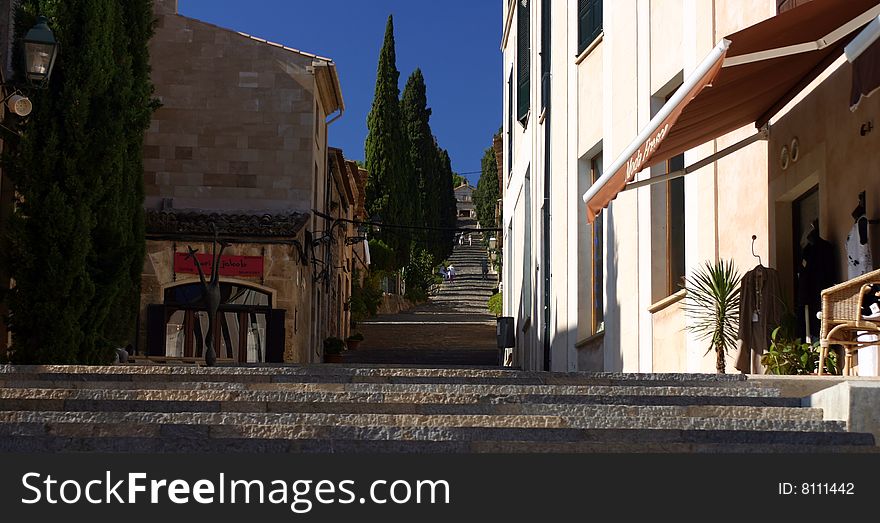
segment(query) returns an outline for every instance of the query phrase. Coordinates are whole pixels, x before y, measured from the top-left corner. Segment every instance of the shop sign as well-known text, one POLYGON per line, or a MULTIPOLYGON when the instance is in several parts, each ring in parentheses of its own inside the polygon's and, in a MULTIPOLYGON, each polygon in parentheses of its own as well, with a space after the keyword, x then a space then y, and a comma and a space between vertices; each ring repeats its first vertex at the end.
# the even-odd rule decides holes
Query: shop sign
MULTIPOLYGON (((220 276, 237 277, 262 277, 264 269, 263 256, 222 256, 220 260, 219 272, 220 276)), ((177 252, 174 259, 174 273, 197 274, 198 272, 194 261, 188 254, 177 252)), ((196 256, 206 277, 212 273, 212 256, 208 254, 196 254, 196 256)))

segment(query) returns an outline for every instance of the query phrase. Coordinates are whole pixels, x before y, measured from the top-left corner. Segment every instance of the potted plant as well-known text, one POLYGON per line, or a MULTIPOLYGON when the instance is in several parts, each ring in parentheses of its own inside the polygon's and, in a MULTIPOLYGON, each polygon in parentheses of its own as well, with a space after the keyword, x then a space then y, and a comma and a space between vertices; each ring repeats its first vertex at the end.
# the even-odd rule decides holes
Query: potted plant
POLYGON ((735 349, 738 332, 738 316, 740 296, 740 277, 732 261, 721 261, 715 263, 707 262, 686 279, 685 288, 687 293, 684 311, 691 321, 687 325, 687 329, 695 333, 698 339, 710 340, 706 354, 714 350, 716 354, 716 371, 720 374, 725 374, 725 352, 735 349))
MULTIPOLYGON (((821 351, 818 342, 810 343, 804 342, 799 338, 793 338, 785 333, 781 326, 774 329, 771 334, 771 343, 766 353, 762 355, 761 362, 767 370, 767 374, 784 375, 811 375, 817 373, 821 351)), ((831 350, 826 361, 826 369, 829 374, 838 374, 836 356, 831 350)))
POLYGON ((356 350, 359 344, 364 338, 363 334, 359 332, 355 332, 355 333, 346 338, 345 343, 348 350, 356 350))
POLYGON ((345 348, 345 344, 342 339, 335 337, 328 337, 323 341, 324 355, 324 363, 342 363, 342 352, 345 348))

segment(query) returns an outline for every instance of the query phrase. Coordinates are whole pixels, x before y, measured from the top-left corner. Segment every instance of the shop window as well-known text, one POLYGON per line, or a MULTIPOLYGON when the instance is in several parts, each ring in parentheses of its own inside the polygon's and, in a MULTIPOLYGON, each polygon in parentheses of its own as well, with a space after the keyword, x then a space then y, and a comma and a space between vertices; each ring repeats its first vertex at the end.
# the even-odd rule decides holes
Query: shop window
MULTIPOLYGON (((239 363, 281 362, 278 358, 279 348, 272 345, 270 338, 272 329, 283 331, 283 311, 275 311, 271 309, 270 295, 263 291, 235 283, 220 282, 221 303, 214 326, 213 338, 218 360, 239 363), (273 325, 271 318, 275 312, 281 312, 281 325, 273 325)), ((209 328, 208 312, 201 300, 202 287, 200 282, 176 286, 166 289, 163 304, 150 306, 148 313, 148 351, 151 356, 200 359, 204 357, 204 340, 209 328)), ((275 335, 275 344, 280 344, 280 353, 283 357, 284 336, 275 335)))

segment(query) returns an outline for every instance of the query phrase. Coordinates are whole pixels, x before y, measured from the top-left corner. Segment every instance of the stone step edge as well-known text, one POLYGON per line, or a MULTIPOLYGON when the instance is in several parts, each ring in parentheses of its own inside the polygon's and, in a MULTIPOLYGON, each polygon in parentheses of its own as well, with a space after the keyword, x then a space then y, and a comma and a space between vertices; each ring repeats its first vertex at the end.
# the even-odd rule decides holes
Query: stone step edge
POLYGON ((498 385, 481 384, 341 382, 190 382, 178 381, 158 382, 154 381, 116 382, 90 381, 77 382, 67 381, 52 382, 46 381, 4 383, 0 380, 0 390, 61 390, 65 389, 80 390, 173 390, 177 391, 192 390, 246 390, 296 393, 315 392, 342 392, 379 394, 392 393, 498 396, 523 395, 594 396, 663 396, 680 395, 684 396, 770 398, 781 397, 779 389, 746 387, 723 387, 711 388, 686 386, 594 385, 498 385))
POLYGON ((875 445, 875 439, 871 434, 829 431, 806 431, 723 429, 688 429, 669 427, 654 429, 637 429, 625 427, 535 429, 518 427, 449 427, 435 428, 378 426, 296 425, 228 425, 198 426, 170 425, 132 426, 120 424, 56 424, 45 426, 35 423, 0 425, 0 441, 13 437, 100 438, 121 438, 128 437, 174 439, 196 438, 209 439, 228 439, 292 440, 303 439, 336 440, 343 439, 371 441, 505 441, 566 442, 590 441, 627 442, 655 442, 710 441, 731 443, 744 442, 770 442, 875 445))
POLYGON ((692 417, 621 416, 617 415, 590 418, 560 415, 512 415, 504 414, 482 415, 408 414, 242 413, 232 412, 209 413, 199 412, 172 413, 126 412, 0 411, 0 426, 9 424, 90 425, 119 425, 142 428, 170 425, 191 426, 307 426, 408 427, 413 429, 434 430, 453 428, 512 428, 536 430, 549 429, 600 429, 617 428, 622 429, 729 430, 815 432, 846 432, 846 423, 841 421, 827 421, 692 417))
POLYGON ((0 452, 28 452, 53 453, 66 452, 127 453, 204 454, 221 452, 264 453, 312 453, 319 454, 367 452, 384 454, 421 453, 447 454, 456 453, 465 454, 488 453, 496 454, 545 453, 677 453, 777 454, 781 453, 804 454, 852 454, 878 453, 880 448, 861 444, 798 444, 784 443, 648 442, 624 443, 603 441, 599 442, 469 441, 376 441, 354 440, 307 440, 214 439, 192 438, 160 439, 156 438, 90 438, 22 437, 13 436, 0 440, 0 452))
POLYGON ((298 413, 351 415, 364 414, 425 415, 545 415, 583 416, 608 415, 644 417, 648 416, 694 418, 761 419, 801 421, 823 421, 822 409, 750 405, 663 405, 520 403, 420 403, 398 402, 291 402, 217 400, 213 401, 171 400, 78 400, 20 399, 16 400, 0 400, 0 411, 87 412, 140 412, 171 413, 193 412, 206 413, 298 413))
POLYGON ((638 388, 605 390, 601 388, 579 390, 580 394, 536 394, 526 390, 512 393, 502 391, 483 393, 479 391, 469 392, 444 391, 430 392, 425 391, 383 390, 388 387, 359 387, 367 390, 336 390, 332 387, 304 387, 301 391, 278 389, 153 389, 39 388, 0 388, 0 400, 127 401, 282 402, 370 402, 444 404, 519 404, 533 402, 540 404, 558 403, 571 405, 570 401, 553 401, 557 399, 571 400, 584 396, 594 396, 598 398, 613 398, 619 396, 632 400, 653 398, 660 396, 703 398, 766 398, 771 396, 741 394, 717 395, 696 394, 696 391, 683 388, 651 390, 641 394, 638 388), (686 391, 695 393, 685 397, 686 391), (621 394, 625 392, 632 392, 635 394, 621 394))
POLYGON ((382 376, 479 377, 509 377, 557 380, 562 379, 590 379, 656 381, 697 381, 710 383, 747 382, 747 376, 740 374, 662 373, 600 373, 584 372, 560 373, 538 372, 498 369, 441 369, 412 367, 370 366, 329 367, 320 365, 300 365, 294 364, 206 367, 190 365, 117 365, 99 366, 77 365, 14 365, 2 364, 0 368, 0 376, 14 374, 141 374, 164 375, 184 374, 203 375, 273 375, 336 374, 382 376))

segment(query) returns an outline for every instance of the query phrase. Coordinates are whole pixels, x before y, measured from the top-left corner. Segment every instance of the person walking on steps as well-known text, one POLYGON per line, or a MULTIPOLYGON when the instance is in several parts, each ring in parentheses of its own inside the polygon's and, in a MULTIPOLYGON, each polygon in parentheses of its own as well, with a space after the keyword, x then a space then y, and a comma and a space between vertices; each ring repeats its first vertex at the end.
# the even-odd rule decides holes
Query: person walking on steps
POLYGON ((449 281, 454 281, 455 279, 455 270, 454 265, 450 264, 447 269, 447 272, 449 281))
POLYGON ((482 259, 480 263, 481 265, 482 277, 484 280, 487 279, 488 271, 488 265, 486 260, 482 259))

